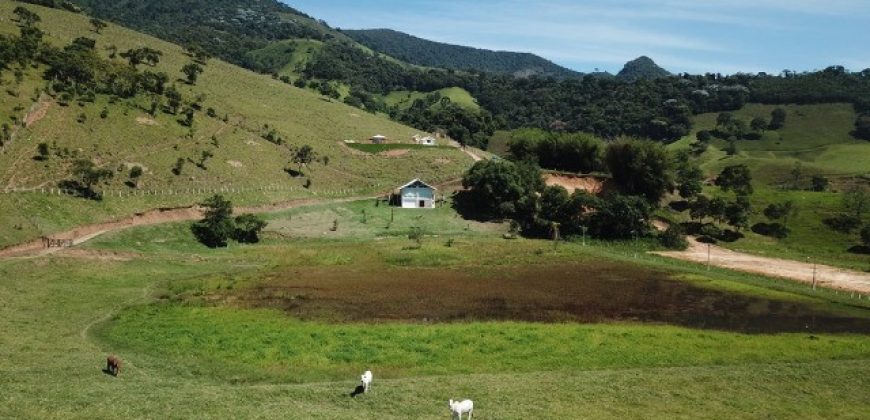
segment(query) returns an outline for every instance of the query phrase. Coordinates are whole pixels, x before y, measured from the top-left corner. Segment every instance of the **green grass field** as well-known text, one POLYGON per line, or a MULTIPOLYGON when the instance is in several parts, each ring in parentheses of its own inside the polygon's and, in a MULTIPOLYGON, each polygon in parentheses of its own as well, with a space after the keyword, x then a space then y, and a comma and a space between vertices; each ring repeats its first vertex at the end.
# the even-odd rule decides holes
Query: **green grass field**
POLYGON ((870 342, 864 334, 748 334, 629 322, 595 324, 499 322, 462 322, 450 324, 366 323, 339 324, 298 320, 277 311, 188 302, 172 297, 255 286, 260 278, 275 270, 338 269, 413 270, 417 269, 508 270, 514 266, 611 262, 634 270, 670 273, 676 279, 711 290, 801 303, 817 311, 869 318, 867 303, 785 282, 693 266, 647 255, 632 258, 633 244, 563 244, 555 251, 549 242, 500 239, 504 226, 467 223, 445 208, 426 213, 397 211, 388 230, 389 210, 367 201, 331 206, 301 208, 269 216, 270 227, 262 244, 211 251, 194 242, 185 223, 138 228, 102 236, 74 254, 0 262, 0 389, 0 417, 98 418, 174 416, 178 417, 403 418, 445 418, 447 398, 474 398, 477 415, 483 418, 528 418, 625 417, 629 418, 738 417, 864 418, 870 413, 866 395, 870 342), (377 377, 371 394, 351 400, 356 375, 370 367, 377 377), (423 222, 430 233, 419 251, 408 247, 413 243, 396 232, 423 222), (126 364, 119 379, 100 373, 106 353, 118 353, 126 364), (335 217, 340 219, 338 232, 321 234, 335 217))

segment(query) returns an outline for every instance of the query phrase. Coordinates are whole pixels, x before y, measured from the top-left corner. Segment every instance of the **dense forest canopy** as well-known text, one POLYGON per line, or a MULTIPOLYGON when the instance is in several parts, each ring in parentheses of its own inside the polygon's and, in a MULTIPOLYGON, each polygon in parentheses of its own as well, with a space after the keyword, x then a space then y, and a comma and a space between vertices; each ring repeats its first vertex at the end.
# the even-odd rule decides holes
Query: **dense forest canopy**
POLYGON ((557 65, 550 61, 533 54, 502 51, 495 51, 455 45, 430 41, 389 29, 373 29, 371 30, 343 30, 342 32, 358 42, 374 50, 391 56, 412 64, 430 67, 437 67, 458 70, 475 70, 521 77, 535 76, 551 76, 559 78, 580 76, 579 73, 557 65))

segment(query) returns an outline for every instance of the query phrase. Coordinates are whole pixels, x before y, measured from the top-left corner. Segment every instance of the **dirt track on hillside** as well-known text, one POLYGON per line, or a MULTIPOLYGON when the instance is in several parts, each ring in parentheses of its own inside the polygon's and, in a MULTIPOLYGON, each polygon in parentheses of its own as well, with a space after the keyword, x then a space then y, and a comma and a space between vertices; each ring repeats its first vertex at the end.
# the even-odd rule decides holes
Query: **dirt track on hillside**
MULTIPOLYGON (((136 214, 132 216, 108 222, 86 225, 70 230, 53 234, 46 236, 53 239, 72 240, 73 245, 79 245, 103 234, 135 227, 185 221, 200 220, 203 216, 201 208, 194 206, 171 208, 153 210, 136 214)), ((366 199, 372 197, 354 197, 349 198, 330 200, 301 199, 255 207, 235 207, 235 214, 250 213, 264 213, 277 212, 289 209, 320 204, 341 203, 366 199)), ((66 248, 45 248, 42 238, 5 248, 0 250, 0 258, 47 255, 64 250, 66 248)))
MULTIPOLYGON (((815 270, 816 285, 822 287, 870 295, 870 274, 823 265, 815 265, 810 263, 745 254, 730 250, 710 244, 709 249, 710 264, 717 267, 781 278, 789 279, 812 285, 815 270)), ((708 263, 708 245, 699 242, 693 238, 688 238, 690 246, 686 251, 659 252, 655 254, 672 258, 700 263, 708 263)))

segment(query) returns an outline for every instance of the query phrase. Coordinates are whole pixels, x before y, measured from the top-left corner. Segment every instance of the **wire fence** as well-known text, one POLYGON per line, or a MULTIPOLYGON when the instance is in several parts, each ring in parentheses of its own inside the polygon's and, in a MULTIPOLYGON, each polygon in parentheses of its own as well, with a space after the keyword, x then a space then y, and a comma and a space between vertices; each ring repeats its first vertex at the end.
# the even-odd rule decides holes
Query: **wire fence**
MULTIPOLYGON (((296 186, 276 185, 254 186, 228 186, 210 187, 204 186, 196 187, 150 189, 104 189, 98 191, 104 199, 118 198, 116 199, 159 196, 169 197, 176 196, 200 196, 206 194, 220 194, 224 195, 258 193, 285 193, 292 194, 296 193, 308 196, 318 197, 344 197, 385 192, 386 186, 379 183, 357 188, 313 189, 296 186)), ((76 197, 82 195, 80 190, 55 187, 16 187, 0 189, 1 194, 36 194, 54 196, 69 196, 76 197)))

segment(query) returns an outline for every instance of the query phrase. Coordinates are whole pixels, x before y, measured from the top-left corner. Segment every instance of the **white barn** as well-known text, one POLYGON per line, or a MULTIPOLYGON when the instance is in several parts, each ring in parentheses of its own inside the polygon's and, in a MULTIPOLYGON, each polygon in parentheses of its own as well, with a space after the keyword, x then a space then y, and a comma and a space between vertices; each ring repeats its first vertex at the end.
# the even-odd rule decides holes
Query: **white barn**
POLYGON ((414 180, 398 188, 398 197, 397 204, 406 209, 435 209, 435 196, 437 189, 425 183, 419 179, 414 180))

